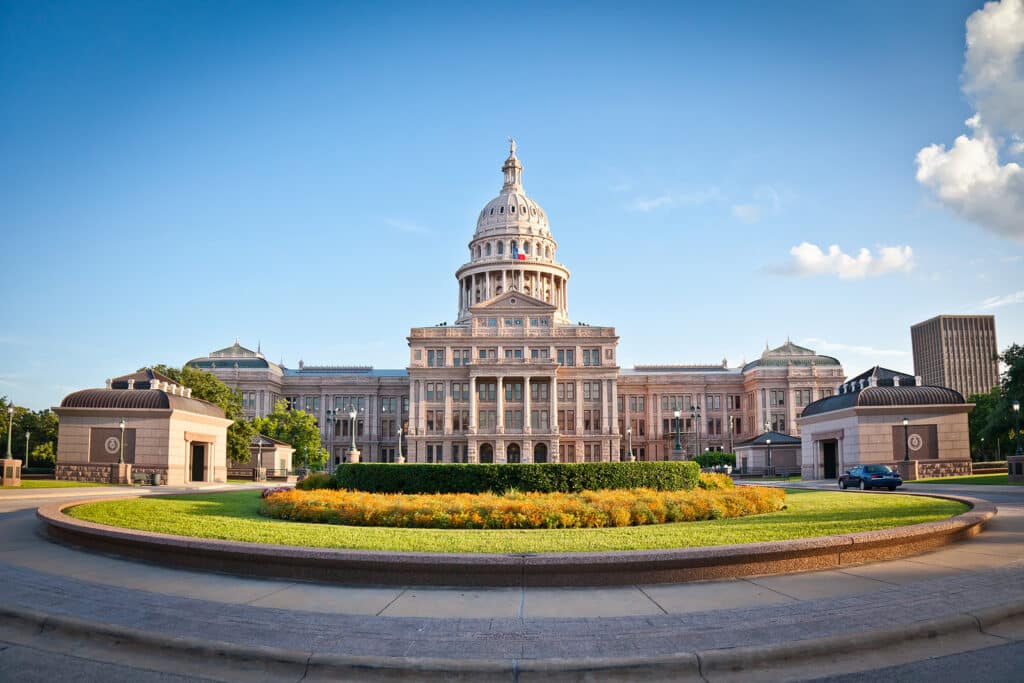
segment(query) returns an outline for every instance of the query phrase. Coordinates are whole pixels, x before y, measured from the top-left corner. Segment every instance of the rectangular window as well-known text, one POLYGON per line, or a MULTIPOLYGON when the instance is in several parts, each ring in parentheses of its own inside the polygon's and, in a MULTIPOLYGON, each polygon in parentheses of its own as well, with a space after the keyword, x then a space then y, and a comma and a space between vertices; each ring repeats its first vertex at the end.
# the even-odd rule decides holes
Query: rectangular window
POLYGON ((558 364, 567 367, 575 365, 574 358, 574 349, 557 349, 557 360, 558 364))
POLYGON ((545 347, 541 348, 531 348, 531 358, 535 360, 547 360, 549 357, 549 349, 545 347))
POLYGON ((426 383, 425 388, 425 399, 428 401, 434 401, 434 383, 430 382, 431 383, 426 383))
POLYGON ((435 354, 434 350, 427 350, 427 363, 428 367, 435 367, 435 354))
POLYGON ((637 412, 641 412, 641 413, 645 412, 645 397, 640 395, 637 399, 637 412))
POLYGON ((587 401, 591 400, 591 382, 583 382, 583 400, 587 401))
MULTIPOLYGON (((637 412, 637 397, 632 395, 629 399, 629 407, 631 413, 637 412)), ((621 410, 621 405, 619 409, 621 410)))

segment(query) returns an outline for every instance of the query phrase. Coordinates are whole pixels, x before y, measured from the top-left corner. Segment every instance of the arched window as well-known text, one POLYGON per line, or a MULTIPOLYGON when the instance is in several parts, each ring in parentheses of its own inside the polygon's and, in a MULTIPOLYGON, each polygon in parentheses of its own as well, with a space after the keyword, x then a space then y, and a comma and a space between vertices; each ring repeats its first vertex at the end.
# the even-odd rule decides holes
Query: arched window
POLYGON ((516 209, 515 205, 512 205, 510 208, 510 210, 513 214, 516 210, 516 209))
POLYGON ((475 256, 476 258, 480 258, 481 254, 481 251, 479 245, 475 248, 475 256))
POLYGON ((528 242, 524 242, 523 247, 523 253, 528 254, 530 250, 529 249, 529 244, 528 242))
POLYGON ((492 251, 490 242, 485 245, 485 255, 487 256, 491 256, 492 251))
POLYGON ((501 256, 504 252, 504 242, 500 240, 497 244, 497 254, 501 256))
POLYGON ((516 240, 512 240, 510 244, 510 249, 514 252, 517 248, 517 242, 516 240))
POLYGON ((504 207, 502 206, 503 207, 499 207, 499 213, 504 213, 504 207))
POLYGON ((490 215, 493 215, 494 214, 494 210, 492 207, 490 210, 490 215))

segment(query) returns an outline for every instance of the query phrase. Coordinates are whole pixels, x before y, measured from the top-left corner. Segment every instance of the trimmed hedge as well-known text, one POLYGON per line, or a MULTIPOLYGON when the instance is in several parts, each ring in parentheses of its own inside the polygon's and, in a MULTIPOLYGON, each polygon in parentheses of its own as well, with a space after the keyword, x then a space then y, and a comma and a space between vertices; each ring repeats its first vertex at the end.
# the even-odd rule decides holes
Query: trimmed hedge
POLYGON ((304 478, 296 483, 295 488, 301 490, 332 489, 336 488, 335 478, 330 473, 316 472, 308 475, 304 478))
POLYGON ((698 485, 699 465, 693 462, 603 462, 597 463, 504 464, 393 464, 375 463, 341 464, 335 472, 335 488, 380 493, 501 493, 511 490, 526 492, 556 492, 573 493, 588 490, 646 488, 658 490, 694 489, 698 485))
POLYGON ((707 452, 698 454, 694 458, 694 462, 697 462, 702 467, 714 467, 727 465, 732 467, 736 467, 736 457, 734 453, 716 452, 707 452))

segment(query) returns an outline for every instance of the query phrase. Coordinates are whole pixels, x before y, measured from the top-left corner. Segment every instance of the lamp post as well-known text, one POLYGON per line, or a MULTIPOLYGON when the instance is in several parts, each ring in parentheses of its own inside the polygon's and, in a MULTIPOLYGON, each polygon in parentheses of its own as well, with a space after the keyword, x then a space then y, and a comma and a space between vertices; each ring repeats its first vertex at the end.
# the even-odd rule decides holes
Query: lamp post
POLYGON ((772 441, 769 437, 766 441, 767 449, 767 461, 766 473, 769 474, 771 473, 771 445, 772 441))
POLYGON ((678 451, 682 451, 681 436, 680 426, 681 420, 681 410, 674 410, 674 416, 676 425, 676 439, 675 446, 674 450, 678 451))
POLYGON ((356 408, 352 407, 350 410, 348 415, 350 419, 351 445, 349 453, 349 461, 353 462, 357 453, 355 436, 355 432, 357 412, 356 408))
POLYGON ((907 418, 903 418, 902 421, 904 431, 905 451, 904 462, 909 462, 909 447, 908 426, 909 422, 907 418))
POLYGON ((734 416, 729 415, 728 420, 728 432, 730 449, 730 453, 734 453, 734 416))
POLYGON ((631 439, 632 435, 632 431, 631 427, 627 427, 626 431, 627 439, 627 445, 628 453, 627 460, 632 461, 634 460, 633 456, 632 443, 631 439))
MULTIPOLYGON (((1021 451, 1021 402, 1018 400, 1014 400, 1014 414, 1016 422, 1015 421, 1014 431, 1017 432, 1017 453, 1013 455, 1024 456, 1024 451, 1021 451)), ((9 439, 10 432, 8 432, 8 437, 9 439)))
POLYGON ((9 405, 7 411, 9 415, 9 422, 7 438, 7 451, 6 455, 7 459, 12 459, 11 441, 11 437, 13 428, 13 419, 14 409, 13 405, 9 405))
POLYGON ((126 420, 123 418, 121 418, 119 426, 120 426, 121 435, 120 442, 120 447, 118 464, 123 465, 125 461, 124 458, 124 443, 126 424, 126 420))
POLYGON ((25 468, 29 468, 29 446, 30 432, 26 431, 25 463, 25 468))
POLYGON ((400 426, 397 430, 398 444, 398 451, 396 463, 400 464, 404 463, 405 458, 404 458, 402 450, 402 429, 400 426))
POLYGON ((700 407, 696 406, 691 412, 691 419, 693 420, 696 440, 695 456, 701 453, 700 429, 701 413, 700 407))
POLYGON ((980 459, 987 460, 984 450, 984 437, 980 437, 979 456, 980 459))

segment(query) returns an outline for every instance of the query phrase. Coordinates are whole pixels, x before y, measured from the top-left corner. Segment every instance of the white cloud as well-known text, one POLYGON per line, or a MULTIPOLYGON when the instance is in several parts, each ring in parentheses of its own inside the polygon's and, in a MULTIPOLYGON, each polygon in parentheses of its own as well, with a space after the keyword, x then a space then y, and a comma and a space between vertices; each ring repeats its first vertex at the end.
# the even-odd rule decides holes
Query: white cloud
POLYGON ((1004 0, 987 3, 966 21, 966 53, 962 76, 963 90, 973 103, 976 113, 964 123, 973 132, 958 137, 948 151, 944 145, 933 144, 920 150, 916 157, 918 181, 933 191, 942 204, 964 218, 1005 237, 1024 242, 1024 170, 1016 163, 1000 164, 999 153, 1005 143, 1000 134, 1009 134, 1014 141, 1005 146, 1012 155, 1024 152, 1020 137, 1024 130, 1024 0, 1004 0))
POLYGON ((906 246, 880 247, 876 255, 866 248, 861 248, 855 257, 843 252, 838 245, 830 245, 827 253, 815 244, 804 242, 790 250, 794 260, 786 272, 798 275, 808 276, 815 275, 835 275, 842 279, 859 279, 871 276, 877 276, 892 272, 909 272, 914 267, 912 247, 906 246))
POLYGON ((382 220, 386 225, 402 232, 413 234, 430 234, 432 231, 425 227, 413 222, 399 219, 386 218, 382 220))
POLYGON ((744 222, 750 224, 756 223, 761 217, 764 210, 761 206, 750 204, 741 204, 732 207, 732 212, 735 217, 744 222))
POLYGON ((720 190, 716 186, 693 191, 683 192, 667 192, 657 196, 637 198, 629 204, 628 208, 635 211, 648 212, 663 208, 673 208, 683 206, 696 206, 718 201, 723 198, 720 190))
POLYGON ((1007 295, 988 297, 981 304, 982 309, 991 309, 1009 305, 1024 303, 1024 289, 1007 295))
POLYGON ((882 349, 870 346, 862 345, 854 345, 838 342, 832 342, 819 338, 812 337, 802 340, 802 344, 813 348, 817 351, 854 353, 869 356, 888 356, 903 357, 911 355, 909 351, 896 349, 882 349))

